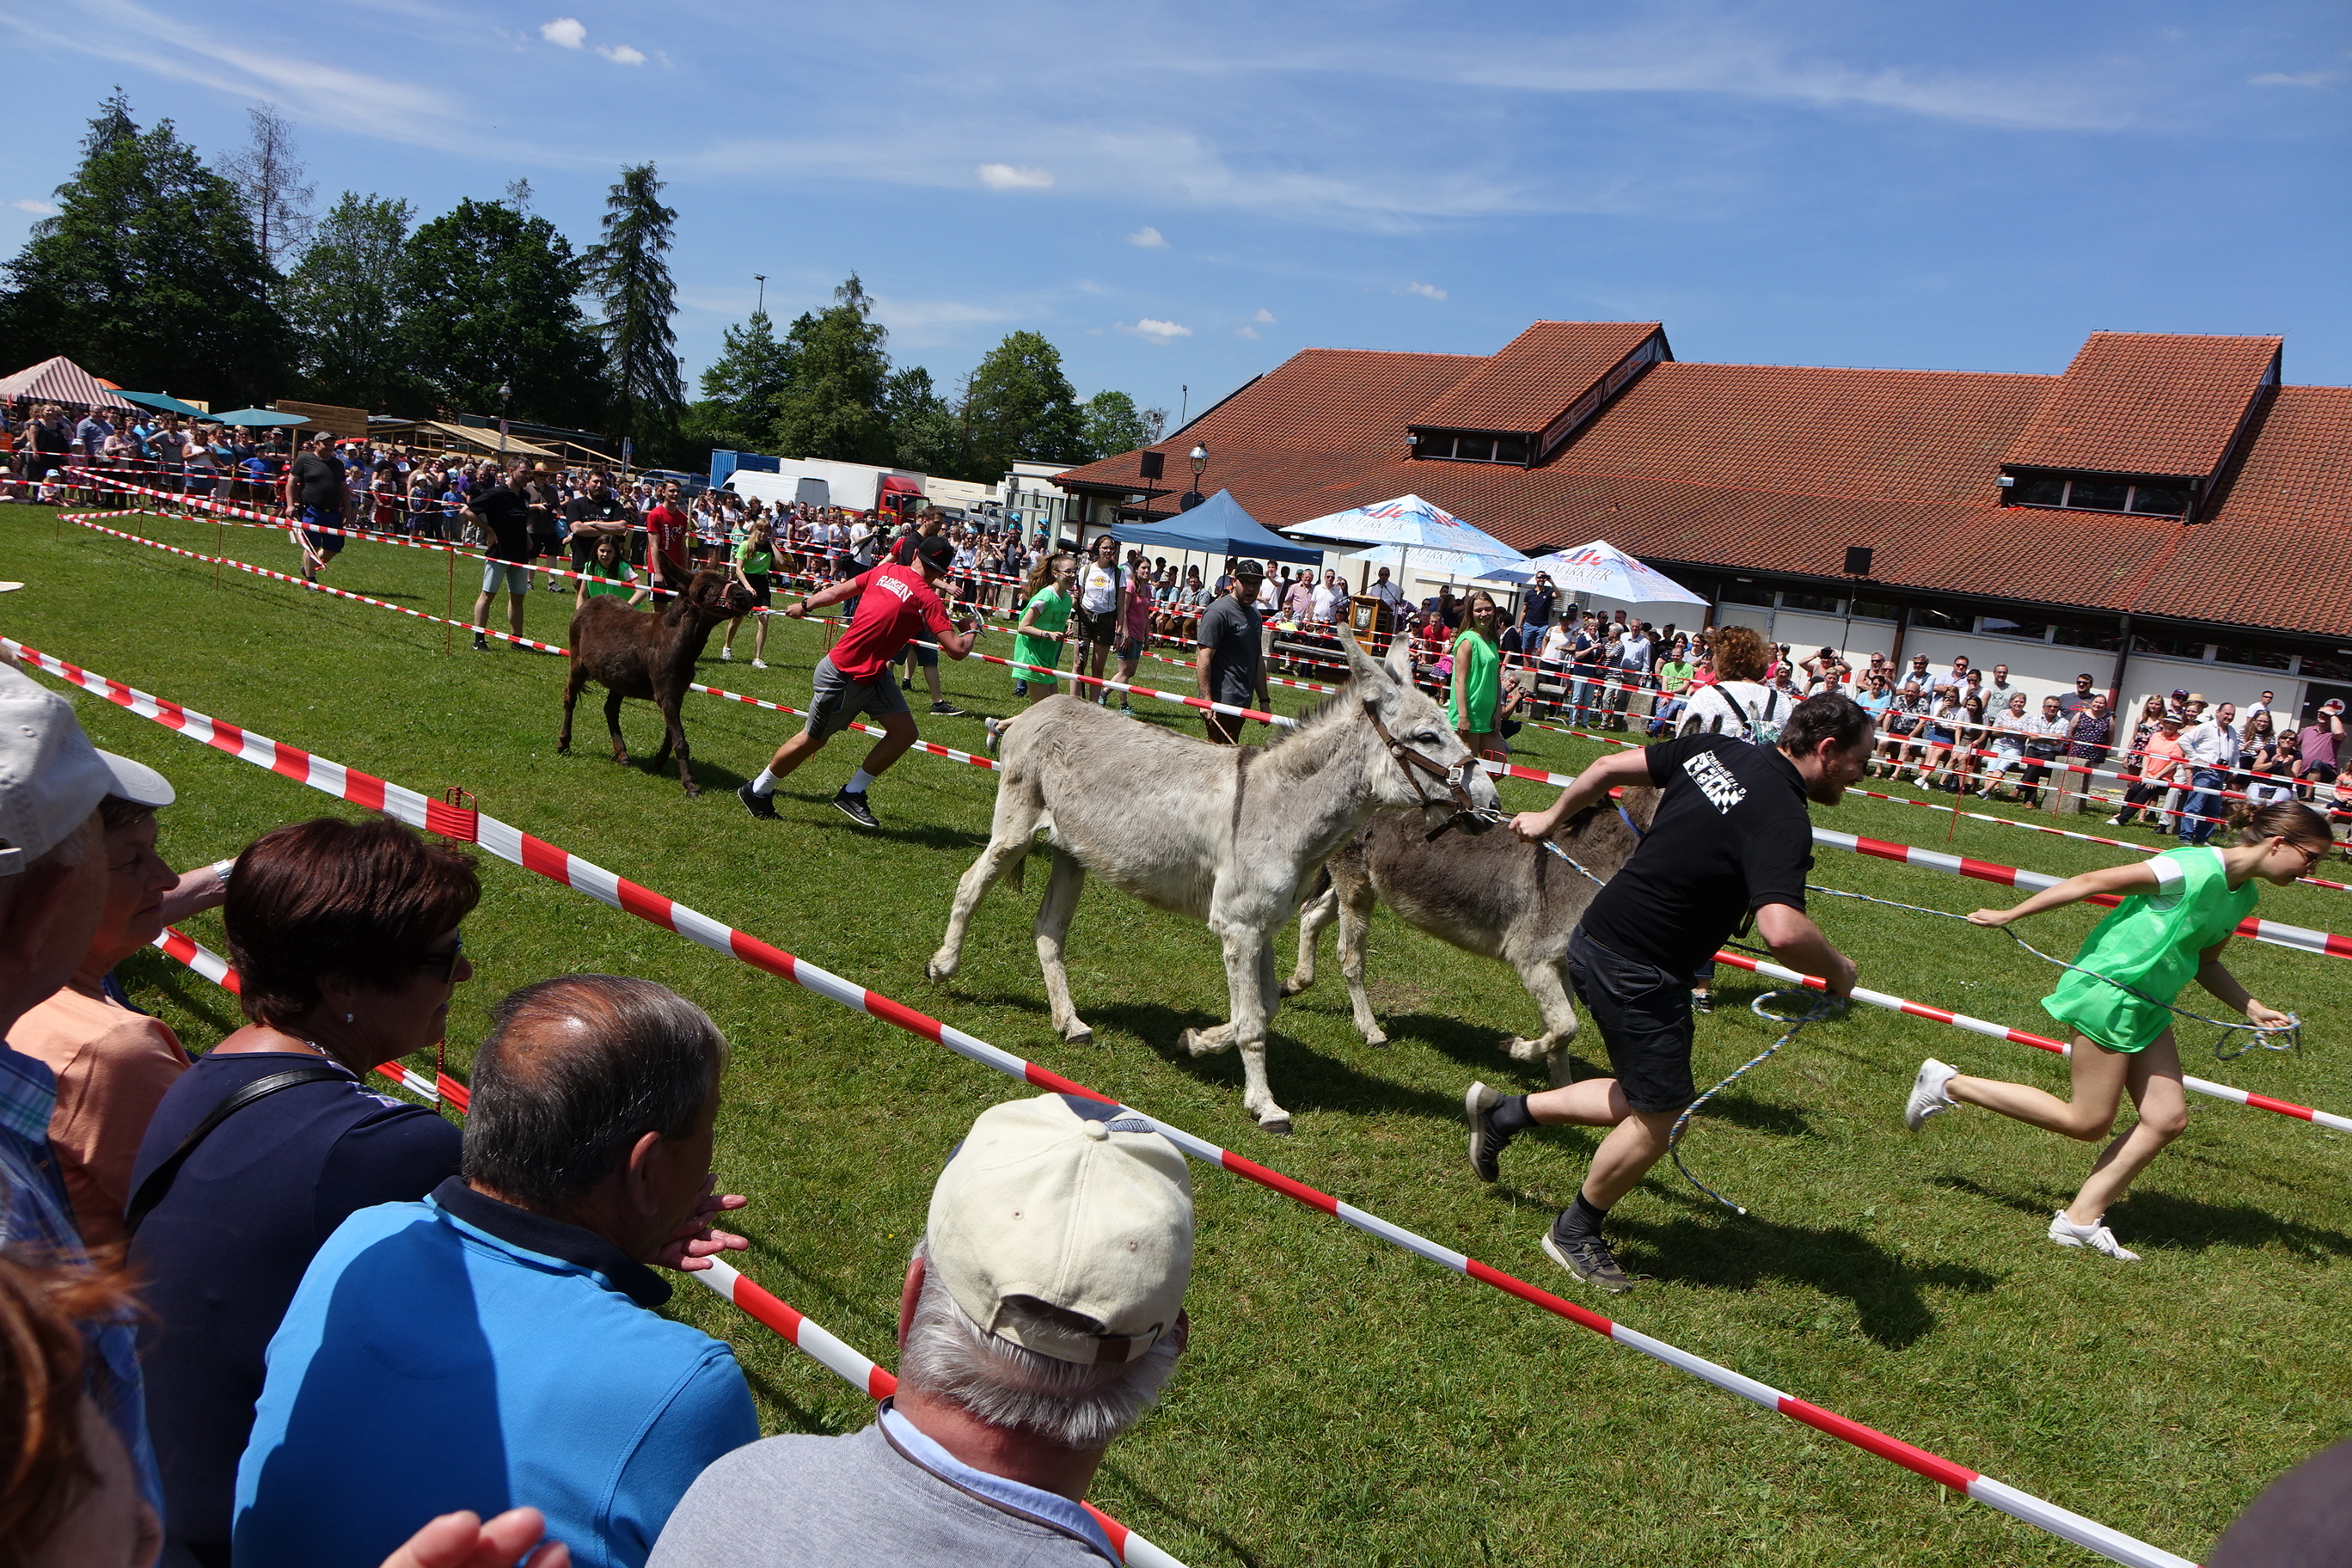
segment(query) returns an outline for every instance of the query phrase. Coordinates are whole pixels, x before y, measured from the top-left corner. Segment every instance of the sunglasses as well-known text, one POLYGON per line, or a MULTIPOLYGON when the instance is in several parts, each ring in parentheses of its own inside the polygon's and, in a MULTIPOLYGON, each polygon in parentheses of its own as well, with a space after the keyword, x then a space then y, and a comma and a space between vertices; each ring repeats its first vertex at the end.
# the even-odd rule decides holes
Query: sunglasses
POLYGON ((414 961, 416 966, 428 972, 438 971, 437 978, 444 983, 453 982, 455 969, 463 957, 465 947, 461 932, 453 942, 452 946, 445 952, 428 952, 421 955, 414 961))

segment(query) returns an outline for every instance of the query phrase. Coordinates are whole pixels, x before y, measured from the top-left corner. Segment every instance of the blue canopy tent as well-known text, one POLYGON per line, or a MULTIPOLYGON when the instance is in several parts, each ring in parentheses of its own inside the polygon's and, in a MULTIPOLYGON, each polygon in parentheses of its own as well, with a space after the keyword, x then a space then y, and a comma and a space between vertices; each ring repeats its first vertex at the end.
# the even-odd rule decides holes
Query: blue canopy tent
POLYGON ((117 395, 152 410, 204 419, 211 417, 205 411, 166 394, 134 392, 117 389, 117 395))
POLYGON ((1197 507, 1168 519, 1117 524, 1110 531, 1115 540, 1144 548, 1199 552, 1213 557, 1241 557, 1319 565, 1323 551, 1293 543, 1262 526, 1225 490, 1222 489, 1197 507))
POLYGON ((309 422, 304 416, 270 410, 249 408, 214 416, 216 422, 226 426, 288 426, 303 425, 309 422))

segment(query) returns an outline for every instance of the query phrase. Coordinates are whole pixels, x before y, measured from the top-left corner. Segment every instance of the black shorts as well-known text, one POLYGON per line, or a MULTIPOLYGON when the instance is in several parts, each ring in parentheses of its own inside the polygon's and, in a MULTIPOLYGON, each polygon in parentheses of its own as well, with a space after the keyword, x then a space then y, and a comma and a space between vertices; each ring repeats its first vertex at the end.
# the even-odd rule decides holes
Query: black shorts
POLYGON ((1118 615, 1115 609, 1098 613, 1080 609, 1074 615, 1078 626, 1077 641, 1097 647, 1109 647, 1119 642, 1118 615))
POLYGON ((1690 996, 1692 978, 1625 958, 1589 939, 1580 928, 1570 937, 1566 972, 1571 986, 1601 1031, 1613 1074, 1633 1110, 1651 1113, 1684 1110, 1697 1097, 1691 1069, 1693 1019, 1690 996))

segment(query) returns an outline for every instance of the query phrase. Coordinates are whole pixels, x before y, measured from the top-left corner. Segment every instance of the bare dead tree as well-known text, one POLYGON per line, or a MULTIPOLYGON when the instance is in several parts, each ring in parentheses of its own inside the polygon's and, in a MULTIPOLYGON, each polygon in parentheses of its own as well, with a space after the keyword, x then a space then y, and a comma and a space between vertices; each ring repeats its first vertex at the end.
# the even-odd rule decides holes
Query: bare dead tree
POLYGON ((317 187, 304 178, 307 171, 296 150, 291 127, 270 103, 250 106, 251 137, 247 146, 221 157, 222 173, 236 186, 241 202, 254 227, 258 245, 273 268, 283 272, 285 261, 307 247, 315 224, 310 206, 317 187))

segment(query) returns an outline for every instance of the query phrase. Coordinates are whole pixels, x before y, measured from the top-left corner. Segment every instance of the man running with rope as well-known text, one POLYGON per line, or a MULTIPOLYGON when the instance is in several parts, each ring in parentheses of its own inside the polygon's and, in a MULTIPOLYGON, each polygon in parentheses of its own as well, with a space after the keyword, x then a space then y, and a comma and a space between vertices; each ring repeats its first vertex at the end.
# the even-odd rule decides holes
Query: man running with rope
POLYGON ((2068 879, 2005 910, 1978 910, 1968 920, 1992 929, 2101 893, 2126 895, 2090 934, 2042 1008, 2074 1028, 2069 1100, 2030 1086, 1966 1076, 1931 1058, 1921 1066, 1906 1107, 1906 1123, 1915 1132, 1930 1118, 1966 1102, 2087 1142, 2108 1137, 2126 1091, 2139 1115, 2134 1127, 2107 1144, 2073 1203, 2053 1216, 2047 1235, 2058 1246, 2090 1248, 2119 1261, 2137 1261, 2104 1223, 2105 1213, 2161 1150, 2186 1128, 2181 1062, 2172 1027, 2173 1000, 2191 979, 2261 1028, 2291 1028, 2294 1019, 2255 1000, 2219 960, 2230 937, 2259 902, 2253 879, 2289 887, 2334 847, 2326 819, 2305 805, 2285 801, 2263 806, 2241 805, 2230 820, 2238 841, 2225 847, 2192 847, 2068 879))
POLYGON ((1614 1074, 1528 1096, 1507 1096, 1477 1082, 1465 1092, 1471 1167, 1482 1181, 1497 1180, 1499 1156, 1513 1136, 1538 1123, 1609 1127, 1572 1206, 1559 1215, 1541 1243, 1546 1255, 1578 1278, 1615 1294, 1633 1288, 1601 1231, 1607 1214, 1667 1151, 1674 1121, 1693 1101, 1691 975, 1748 919, 1782 963, 1823 980, 1833 996, 1851 993, 1856 970, 1803 912, 1812 840, 1806 802, 1834 805, 1867 766, 1876 738, 1869 716, 1846 696, 1824 693, 1796 705, 1772 747, 1706 731, 1608 757, 1587 768, 1548 811, 1518 814, 1511 826, 1521 838, 1538 843, 1575 812, 1607 803, 1612 786, 1650 784, 1662 792, 1648 832, 1627 864, 1595 894, 1568 947, 1567 978, 1600 1029, 1614 1074))

